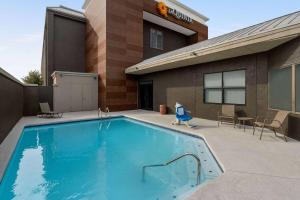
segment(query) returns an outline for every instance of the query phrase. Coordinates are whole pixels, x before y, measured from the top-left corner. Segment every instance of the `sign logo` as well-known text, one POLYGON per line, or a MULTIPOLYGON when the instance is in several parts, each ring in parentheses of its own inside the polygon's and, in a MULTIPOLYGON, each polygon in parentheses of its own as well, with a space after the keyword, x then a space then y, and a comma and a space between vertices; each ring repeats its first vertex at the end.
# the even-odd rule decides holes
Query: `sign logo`
POLYGON ((165 17, 169 17, 167 16, 170 15, 178 19, 179 20, 181 20, 188 23, 192 23, 193 21, 191 17, 190 19, 190 17, 175 9, 171 8, 170 8, 163 2, 158 2, 157 4, 157 8, 160 14, 165 17))
POLYGON ((168 17, 168 8, 164 2, 158 2, 157 6, 159 13, 165 17, 168 17))

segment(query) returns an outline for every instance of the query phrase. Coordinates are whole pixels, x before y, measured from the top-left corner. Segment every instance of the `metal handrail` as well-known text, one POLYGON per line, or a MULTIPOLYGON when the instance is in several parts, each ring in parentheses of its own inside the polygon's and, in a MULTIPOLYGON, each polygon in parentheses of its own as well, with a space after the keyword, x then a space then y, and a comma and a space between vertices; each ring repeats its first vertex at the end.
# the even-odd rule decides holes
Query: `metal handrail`
POLYGON ((106 107, 106 112, 105 113, 106 117, 110 117, 110 111, 108 107, 106 107))
POLYGON ((196 155, 191 153, 187 153, 185 154, 180 156, 170 161, 163 164, 150 165, 144 166, 143 167, 143 179, 144 181, 145 173, 146 168, 158 167, 162 167, 167 166, 172 163, 182 158, 189 156, 193 157, 197 162, 197 185, 201 184, 200 183, 201 169, 201 162, 200 158, 196 155))
POLYGON ((107 130, 110 126, 111 122, 110 117, 111 119, 110 111, 108 107, 106 107, 106 110, 105 115, 107 119, 108 117, 109 121, 109 122, 107 126, 106 125, 107 130))
POLYGON ((102 112, 100 107, 98 110, 98 118, 101 118, 102 120, 102 112))

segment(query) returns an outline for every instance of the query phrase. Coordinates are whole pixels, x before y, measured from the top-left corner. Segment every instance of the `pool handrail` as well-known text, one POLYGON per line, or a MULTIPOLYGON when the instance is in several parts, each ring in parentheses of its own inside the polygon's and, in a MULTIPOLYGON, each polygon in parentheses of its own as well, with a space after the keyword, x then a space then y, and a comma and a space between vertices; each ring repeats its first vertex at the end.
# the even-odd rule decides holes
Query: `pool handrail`
POLYGON ((172 163, 176 161, 181 159, 182 158, 189 156, 194 157, 197 162, 197 185, 201 184, 200 183, 201 169, 201 162, 200 158, 196 155, 191 153, 188 153, 184 154, 175 158, 170 161, 166 162, 167 163, 161 164, 149 165, 143 166, 143 179, 144 181, 145 173, 146 168, 158 167, 162 167, 167 166, 172 163))

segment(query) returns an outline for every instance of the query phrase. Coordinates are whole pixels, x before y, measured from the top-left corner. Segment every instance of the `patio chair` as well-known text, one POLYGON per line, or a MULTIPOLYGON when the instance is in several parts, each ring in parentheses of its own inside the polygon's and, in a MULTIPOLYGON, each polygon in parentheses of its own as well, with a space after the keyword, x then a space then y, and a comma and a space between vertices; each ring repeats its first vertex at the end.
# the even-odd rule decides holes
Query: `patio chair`
POLYGON ((171 123, 174 125, 174 124, 176 125, 180 125, 181 121, 185 123, 184 124, 188 127, 191 128, 192 126, 188 123, 192 118, 189 113, 190 113, 189 111, 185 110, 183 106, 180 104, 176 103, 176 122, 171 123))
POLYGON ((46 103, 40 103, 41 114, 40 116, 48 118, 52 118, 56 117, 61 118, 63 114, 64 113, 60 113, 52 111, 51 110, 49 105, 46 101, 46 103))
POLYGON ((220 122, 222 124, 224 122, 229 122, 234 124, 234 128, 236 124, 235 123, 235 106, 233 105, 222 105, 222 109, 221 114, 219 111, 218 114, 218 127, 220 126, 220 122))
POLYGON ((266 118, 262 121, 264 122, 258 122, 259 118, 257 118, 253 125, 253 136, 255 133, 256 127, 258 127, 262 128, 261 130, 260 139, 261 141, 262 137, 263 133, 265 128, 267 128, 273 131, 276 137, 277 137, 277 133, 276 130, 280 130, 282 133, 286 142, 287 142, 286 133, 283 128, 283 123, 287 117, 288 117, 289 113, 288 111, 278 111, 273 120, 271 120, 271 121, 266 118))

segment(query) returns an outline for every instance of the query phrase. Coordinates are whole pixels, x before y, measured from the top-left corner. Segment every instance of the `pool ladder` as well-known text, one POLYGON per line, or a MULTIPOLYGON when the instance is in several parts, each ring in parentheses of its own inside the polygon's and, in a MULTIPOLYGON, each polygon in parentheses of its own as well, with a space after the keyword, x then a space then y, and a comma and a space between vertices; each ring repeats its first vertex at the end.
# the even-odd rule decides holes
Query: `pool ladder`
POLYGON ((105 112, 102 111, 100 107, 98 110, 98 118, 102 119, 103 117, 103 113, 106 113, 105 114, 106 119, 108 117, 110 117, 110 111, 108 107, 106 107, 105 112))
MULTIPOLYGON (((103 114, 104 112, 105 114, 105 118, 111 119, 109 118, 111 117, 109 108, 107 107, 106 106, 105 112, 102 111, 100 107, 98 110, 98 118, 103 119, 103 114)), ((102 128, 102 120, 99 124, 98 129, 101 130, 102 128)), ((107 126, 106 127, 107 130, 110 126, 111 122, 111 121, 110 119, 109 121, 109 122, 107 126)))
POLYGON ((197 161, 197 185, 201 184, 200 183, 201 169, 201 162, 200 158, 196 155, 191 153, 188 153, 184 154, 170 161, 163 164, 149 165, 143 166, 143 173, 142 171, 143 175, 143 180, 145 180, 145 170, 148 168, 158 167, 162 167, 167 166, 185 157, 191 156, 192 157, 197 161))

